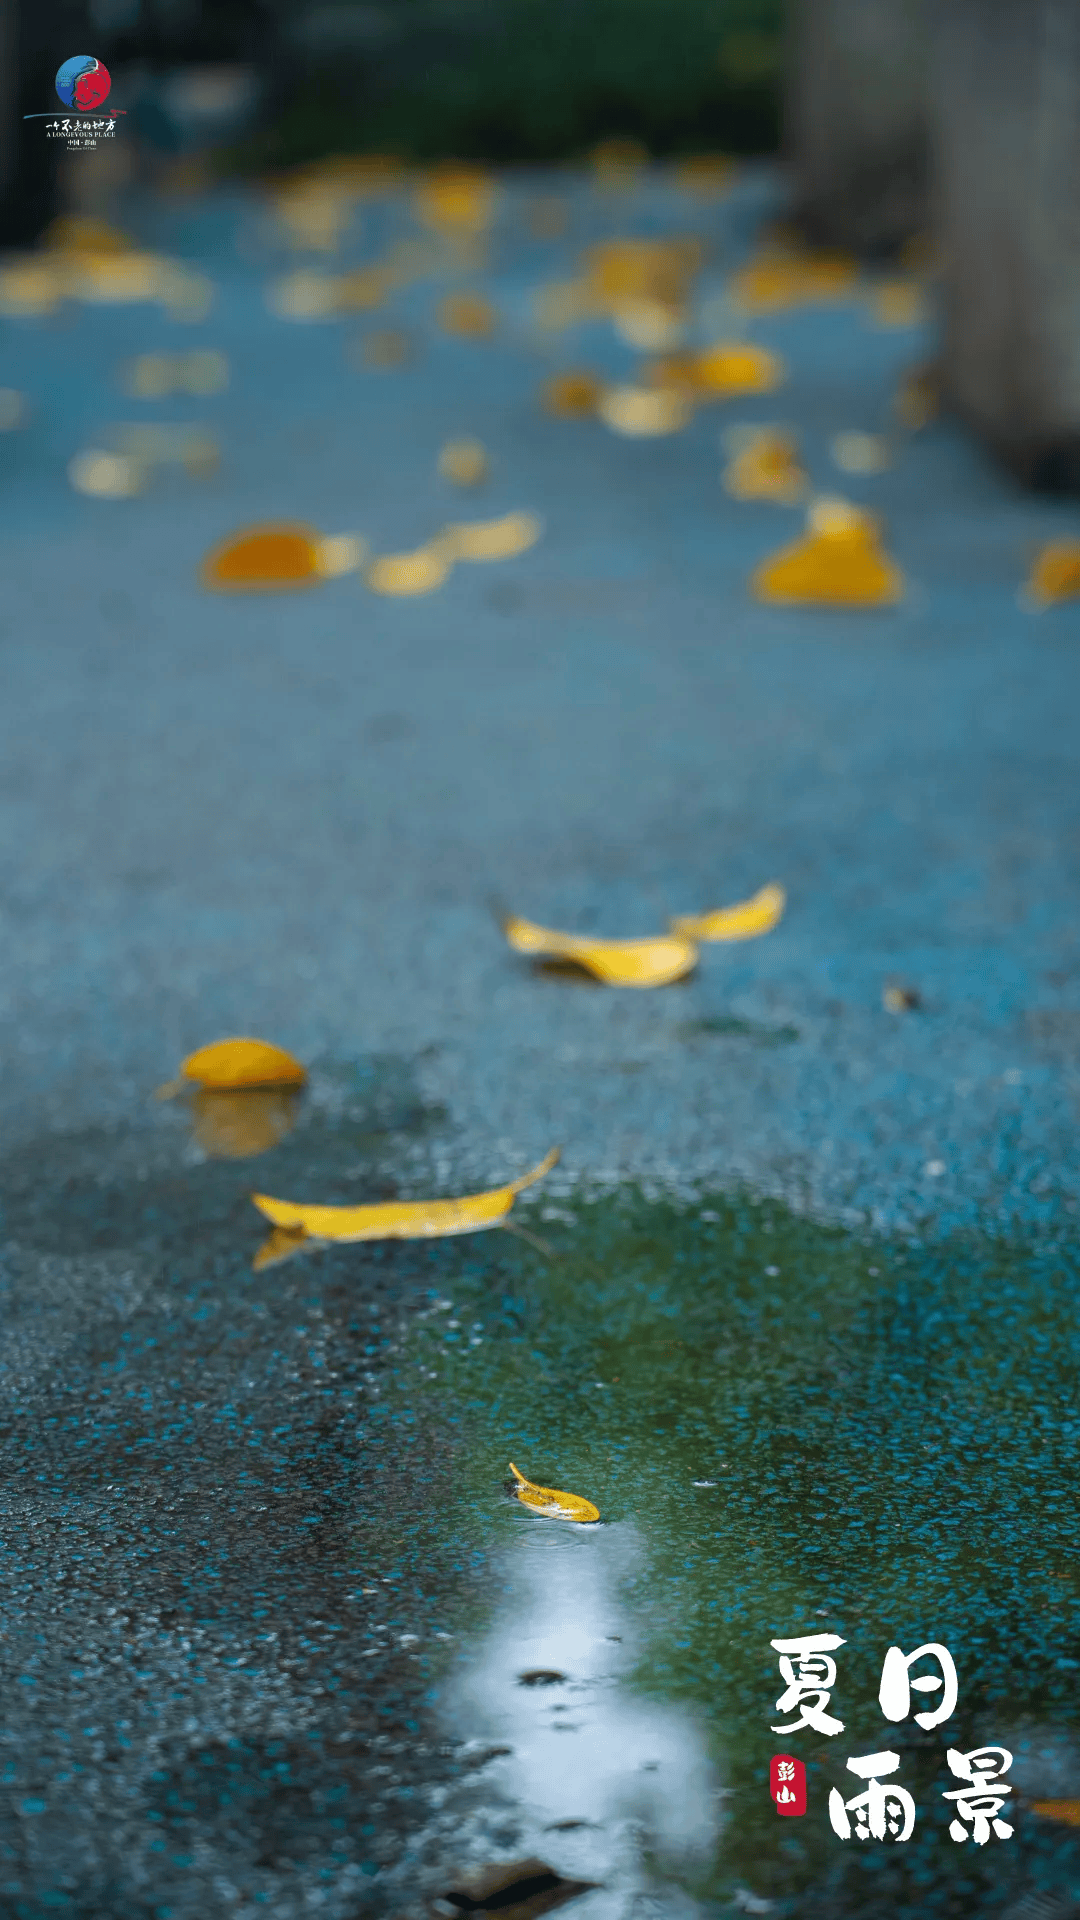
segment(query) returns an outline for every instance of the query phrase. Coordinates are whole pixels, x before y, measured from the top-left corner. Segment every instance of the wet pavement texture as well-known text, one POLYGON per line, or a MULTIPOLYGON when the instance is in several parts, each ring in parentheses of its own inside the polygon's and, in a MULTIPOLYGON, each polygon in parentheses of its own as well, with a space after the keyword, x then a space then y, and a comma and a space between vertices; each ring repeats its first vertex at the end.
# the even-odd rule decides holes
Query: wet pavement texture
MULTIPOLYGON (((857 303, 754 321, 791 370, 777 394, 702 412, 681 435, 639 443, 539 412, 538 388, 560 363, 629 378, 638 357, 598 321, 551 345, 531 325, 531 291, 612 229, 706 234, 698 326, 712 338, 725 278, 781 199, 775 177, 755 170, 709 210, 655 177, 617 206, 575 178, 510 180, 489 267, 468 276, 502 315, 493 341, 449 339, 432 319, 445 285, 419 282, 371 322, 406 328, 415 350, 400 368, 364 367, 357 320, 290 324, 266 310, 265 285, 285 267, 254 196, 126 209, 130 231, 206 269, 216 302, 197 327, 136 307, 66 308, 49 320, 3 322, 4 382, 30 396, 31 425, 6 437, 0 804, 3 1578, 0 1914, 131 1918, 478 1911, 484 1868, 515 1869, 492 1910, 539 1913, 573 1880, 582 1920, 693 1912, 1064 1920, 1080 1879, 1075 1830, 1030 1811, 1076 1789, 1075 1231, 1080 1010, 1074 810, 1078 612, 1066 605, 1037 620, 1015 602, 1034 546, 1072 527, 1071 509, 1018 495, 947 422, 910 439, 889 471, 860 481, 829 466, 831 433, 887 427, 892 390, 930 336, 874 329, 857 303), (723 495, 719 432, 732 418, 796 424, 816 483, 880 509, 911 592, 897 612, 816 615, 755 606, 745 582, 802 516, 723 495), (293 517, 400 552, 452 519, 539 510, 545 539, 516 561, 459 570, 429 598, 380 600, 351 575, 298 596, 213 600, 197 584, 204 552, 249 520, 293 517), (549 924, 628 935, 745 895, 773 877, 788 887, 788 915, 766 940, 708 950, 689 985, 623 995, 538 976, 502 947, 488 897, 549 924), (333 1203, 469 1191, 521 1173, 559 1140, 564 1162, 513 1214, 548 1252, 501 1233, 425 1246, 343 1247, 252 1270, 265 1231, 250 1190, 333 1203), (228 1031, 261 1033, 314 1064, 303 1100, 230 1113, 258 1158, 222 1158, 222 1108, 149 1098, 187 1050, 228 1031), (66 462, 118 420, 198 419, 222 441, 216 479, 169 478, 134 501, 84 500, 68 486, 66 462), (907 1846, 840 1841, 824 1810, 849 1755, 894 1750, 919 1814, 907 1846), (1015 1837, 977 1849, 948 1838, 946 1746, 1011 1748, 1015 1837), (780 1684, 771 1638, 837 1632, 836 1738, 772 1735, 780 1684), (880 1718, 880 1665, 889 1644, 949 1646, 961 1683, 955 1719, 930 1734, 880 1718), (231 387, 213 401, 126 401, 116 371, 133 353, 200 346, 229 354, 231 387), (535 1481, 596 1500, 603 1524, 580 1530, 531 1517, 504 1488, 510 1458, 535 1481), (451 495, 435 473, 442 441, 469 432, 490 448, 493 478, 480 494, 451 495), (809 1765, 809 1817, 777 1830, 767 1764, 781 1744, 809 1765), (571 225, 557 244, 526 239, 522 209, 536 192, 565 194, 571 225), (883 1011, 888 979, 919 989, 918 1012, 883 1011)), ((364 211, 355 261, 409 228, 402 204, 364 211)))

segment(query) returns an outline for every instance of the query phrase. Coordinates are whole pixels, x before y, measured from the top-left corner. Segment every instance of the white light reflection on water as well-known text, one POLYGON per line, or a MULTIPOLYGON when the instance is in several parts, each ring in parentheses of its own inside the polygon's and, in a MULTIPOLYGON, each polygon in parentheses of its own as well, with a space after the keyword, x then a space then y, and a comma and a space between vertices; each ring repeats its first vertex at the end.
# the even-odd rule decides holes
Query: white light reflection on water
POLYGON ((719 1831, 721 1802, 712 1766, 694 1720, 682 1709, 635 1696, 626 1684, 641 1642, 622 1594, 644 1558, 632 1529, 623 1525, 580 1528, 523 1518, 522 1537, 506 1568, 512 1580, 504 1613, 459 1678, 446 1704, 454 1735, 512 1749, 493 1769, 492 1785, 513 1804, 521 1825, 521 1852, 539 1857, 564 1876, 602 1882, 602 1889, 574 1903, 583 1920, 611 1920, 637 1912, 688 1914, 697 1910, 683 1893, 658 1883, 647 1862, 684 1880, 709 1863, 719 1831), (561 1680, 522 1681, 529 1674, 565 1675, 561 1680))

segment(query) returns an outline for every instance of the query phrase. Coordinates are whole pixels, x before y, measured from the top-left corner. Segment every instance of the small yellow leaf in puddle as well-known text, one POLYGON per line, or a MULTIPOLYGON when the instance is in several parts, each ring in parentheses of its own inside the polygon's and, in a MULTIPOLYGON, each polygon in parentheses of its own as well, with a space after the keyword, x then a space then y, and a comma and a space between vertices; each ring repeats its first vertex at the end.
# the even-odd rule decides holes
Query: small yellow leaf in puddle
POLYGON ((1066 540, 1049 543, 1042 548, 1035 559, 1027 582, 1024 596, 1028 605, 1040 610, 1054 603, 1080 596, 1080 541, 1066 540))
POLYGON ((448 295, 441 301, 438 311, 439 323, 445 332, 468 338, 489 338, 495 329, 495 313, 490 303, 481 296, 470 293, 454 293, 448 295))
POLYGON ((320 579, 319 562, 321 536, 313 528, 292 523, 273 523, 239 532, 220 544, 203 562, 202 581, 207 588, 220 591, 261 591, 290 590, 315 584, 320 579))
POLYGON ((487 454, 482 444, 473 438, 447 442, 441 449, 438 460, 438 471, 442 477, 459 486, 470 487, 478 485, 487 477, 488 467, 487 454))
POLYGON ((622 300, 613 309, 613 321, 616 332, 625 343, 646 352, 662 352, 677 345, 682 337, 685 317, 682 308, 641 297, 622 300))
POLYGON ((638 940, 606 940, 583 935, 568 934, 545 928, 513 915, 502 923, 505 936, 513 951, 542 958, 562 959, 577 964, 607 985, 638 988, 656 988, 679 980, 693 970, 697 960, 697 949, 691 940, 675 933, 638 940))
POLYGON ((1030 1811, 1036 1816, 1074 1827, 1080 1826, 1080 1800, 1053 1800, 1030 1803, 1030 1811))
POLYGON ((916 279, 884 281, 872 290, 870 298, 871 311, 877 324, 884 328, 908 328, 922 325, 927 320, 927 305, 924 289, 916 279))
POLYGON ((68 477, 73 488, 81 493, 98 498, 115 499, 131 498, 143 490, 147 478, 145 466, 133 457, 100 449, 87 449, 74 457, 68 465, 68 477))
POLYGON ((581 1524, 591 1524, 599 1521, 601 1515, 595 1505, 580 1496, 538 1486, 526 1479, 511 1462, 510 1469, 515 1481, 515 1492, 518 1500, 532 1511, 547 1517, 572 1521, 581 1524))
POLYGON ((65 287, 62 277, 48 258, 36 257, 12 261, 0 268, 0 313, 6 317, 36 317, 53 313, 64 297, 65 287))
POLYGON ((786 905, 785 889, 771 882, 750 898, 731 907, 720 909, 699 917, 687 916, 672 919, 672 931, 690 940, 705 942, 724 942, 739 941, 757 937, 770 931, 779 923, 786 905))
POLYGON ((625 437, 657 437, 676 433, 688 425, 693 413, 693 402, 686 392, 674 387, 651 387, 617 386, 605 390, 597 405, 597 414, 611 430, 625 437))
POLYGON ((234 1159, 255 1157, 275 1147, 295 1127, 301 1096, 297 1087, 253 1087, 240 1089, 202 1088, 195 1093, 192 1103, 193 1130, 197 1144, 209 1157, 234 1159))
POLYGON ((873 517, 843 501, 822 499, 811 508, 807 536, 785 548, 764 563, 752 575, 751 590, 763 602, 780 605, 815 605, 839 608, 893 605, 903 597, 903 576, 881 548, 879 528, 873 517))
POLYGON ((580 370, 566 372, 553 376, 543 388, 541 398, 544 410, 558 418, 579 418, 595 414, 604 391, 604 383, 591 372, 580 370))
POLYGON ((319 542, 316 549, 316 570, 322 578, 334 578, 358 571, 366 555, 366 543, 354 533, 326 537, 319 542))
POLYGON ((778 429, 765 428, 751 431, 740 446, 733 449, 733 457, 724 471, 723 483, 727 492, 737 499, 769 499, 786 505, 798 503, 805 495, 808 484, 807 475, 799 463, 797 445, 793 436, 778 429))
POLYGON ((858 268, 852 258, 844 254, 789 252, 785 249, 765 252, 734 275, 729 286, 731 300, 744 312, 777 312, 804 304, 842 301, 854 293, 858 268))
POLYGON ((424 594, 435 590, 445 582, 451 569, 451 557, 437 540, 412 552, 376 557, 368 565, 364 574, 365 583, 374 592, 387 596, 410 596, 424 594))
POLYGON ((543 532, 543 523, 535 513, 515 512, 495 520, 449 525, 439 537, 439 545, 447 556, 456 560, 476 562, 494 561, 515 556, 526 551, 536 544, 543 532))
POLYGON ((924 429, 940 412, 940 378, 936 366, 931 364, 912 369, 902 379, 894 398, 894 410, 902 426, 913 432, 924 429))
POLYGON ((257 1038, 233 1037, 214 1042, 192 1053, 181 1063, 178 1079, 159 1089, 157 1098, 171 1098, 188 1085, 210 1090, 229 1090, 263 1088, 297 1088, 306 1084, 307 1074, 303 1065, 285 1050, 257 1038))
POLYGON ((557 1162, 560 1150, 555 1148, 529 1173, 499 1188, 454 1200, 393 1201, 355 1207, 294 1204, 255 1193, 251 1196, 253 1203, 275 1227, 304 1234, 310 1239, 346 1243, 377 1240, 440 1238, 487 1230, 504 1224, 517 1195, 543 1178, 557 1162))

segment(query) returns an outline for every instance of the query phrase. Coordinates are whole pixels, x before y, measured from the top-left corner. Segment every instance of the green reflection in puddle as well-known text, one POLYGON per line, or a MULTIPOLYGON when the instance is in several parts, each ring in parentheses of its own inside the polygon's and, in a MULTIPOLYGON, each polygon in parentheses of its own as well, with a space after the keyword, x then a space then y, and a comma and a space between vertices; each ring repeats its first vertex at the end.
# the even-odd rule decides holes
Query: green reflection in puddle
POLYGON ((502 1502, 508 1457, 532 1478, 594 1499, 607 1523, 632 1522, 645 1545, 646 1568, 625 1598, 646 1639, 634 1685, 650 1695, 690 1705, 706 1724, 722 1785, 732 1791, 713 1873, 698 1894, 725 1900, 740 1885, 798 1915, 969 1915, 1040 1879, 1068 1876, 1074 1841, 1011 1800, 1014 1839, 980 1848, 950 1840, 946 1749, 1003 1743, 1016 1757, 1012 1778, 1035 1799, 1048 1796, 1032 1748, 1071 1748, 1076 1724, 1080 1621, 1076 1471, 1078 1323, 1075 1250, 952 1242, 934 1247, 866 1242, 750 1198, 717 1197, 691 1209, 628 1194, 615 1201, 522 1210, 549 1237, 557 1257, 548 1264, 493 1235, 473 1243, 464 1269, 443 1248, 440 1279, 455 1308, 416 1330, 409 1368, 465 1431, 458 1492, 439 1524, 486 1547, 512 1544, 515 1524, 537 1525, 502 1502), (839 1737, 771 1733, 782 1684, 771 1639, 827 1630, 844 1636, 831 1709, 846 1725, 839 1737), (828 1788, 862 1791, 845 1760, 890 1748, 902 1756, 897 1780, 916 1798, 917 1826, 908 1844, 842 1842, 828 1827, 828 1788), (959 1670, 959 1706, 950 1720, 929 1733, 908 1721, 887 1723, 876 1701, 885 1651, 894 1642, 908 1652, 930 1640, 946 1644, 959 1670), (807 1761, 810 1799, 806 1818, 779 1822, 768 1793, 769 1757, 787 1751, 807 1761))

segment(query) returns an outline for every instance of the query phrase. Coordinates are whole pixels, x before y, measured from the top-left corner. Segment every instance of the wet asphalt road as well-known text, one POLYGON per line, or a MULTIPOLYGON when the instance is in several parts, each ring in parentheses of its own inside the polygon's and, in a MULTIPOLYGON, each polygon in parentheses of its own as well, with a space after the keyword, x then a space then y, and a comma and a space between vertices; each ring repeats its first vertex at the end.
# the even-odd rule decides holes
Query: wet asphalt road
MULTIPOLYGON (((146 240, 199 260, 216 282, 216 305, 197 329, 137 307, 68 309, 50 322, 4 322, 4 382, 30 395, 32 424, 6 439, 0 842, 5 1583, 2 1912, 172 1918, 208 1912, 348 1915, 437 1892, 440 1855, 468 1828, 468 1857, 512 1857, 522 1838, 520 1800, 484 1785, 484 1738, 437 1716, 461 1636, 479 1635, 505 1580, 483 1525, 441 1527, 485 1394, 399 1379, 417 1317, 478 1282, 469 1245, 322 1256, 255 1275, 250 1165, 204 1158, 182 1112, 147 1099, 189 1048, 228 1030, 264 1033, 315 1064, 304 1121, 258 1170, 291 1197, 356 1198, 494 1184, 563 1142, 565 1161, 531 1212, 635 1179, 681 1193, 746 1185, 854 1228, 925 1239, 978 1228, 1068 1238, 1075 1219, 1080 1038, 1075 791, 1078 614, 1067 606, 1036 620, 1015 603, 1033 545, 1071 527, 1071 509, 1018 496, 947 423, 916 437, 884 475, 857 481, 829 466, 828 437, 840 427, 885 428, 896 377, 928 349, 921 331, 879 331, 856 305, 755 323, 792 367, 788 386, 722 417, 795 422, 816 484, 876 505, 911 588, 899 612, 833 617, 755 608, 746 576, 800 524, 783 508, 736 505, 721 492, 718 410, 668 441, 621 442, 595 423, 544 420, 535 393, 558 361, 629 374, 636 357, 599 324, 552 348, 531 330, 529 295, 612 219, 574 185, 571 233, 557 244, 523 239, 514 183, 485 288, 504 318, 493 343, 449 340, 431 324, 438 289, 421 281, 393 312, 416 348, 400 371, 361 371, 350 343, 362 323, 292 325, 266 312, 264 286, 282 264, 244 198, 129 212, 146 240), (541 511, 546 537, 521 560, 457 572, 429 599, 381 601, 349 577, 296 597, 211 601, 196 582, 208 546, 249 519, 294 516, 397 552, 464 511, 434 472, 439 445, 461 431, 486 442, 494 470, 475 512, 541 511), (540 921, 626 935, 746 894, 773 877, 789 888, 788 916, 769 940, 706 953, 695 981, 662 994, 620 995, 539 980, 505 954, 487 907, 492 893, 540 921), (66 461, 130 418, 200 419, 220 434, 224 465, 210 483, 168 479, 134 502, 87 501, 68 486, 66 461), (220 399, 132 405, 115 383, 125 355, 197 344, 227 352, 233 380, 220 399), (881 1010, 892 977, 919 988, 924 1010, 900 1020, 881 1010), (404 1842, 438 1822, 426 1868, 404 1842)), ((627 217, 642 231, 705 230, 714 245, 701 293, 706 308, 777 195, 754 174, 709 213, 655 185, 627 217)), ((369 214, 356 257, 405 228, 394 209, 369 214)), ((495 1291, 532 1259, 499 1239, 495 1291)))

